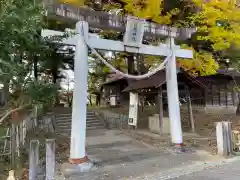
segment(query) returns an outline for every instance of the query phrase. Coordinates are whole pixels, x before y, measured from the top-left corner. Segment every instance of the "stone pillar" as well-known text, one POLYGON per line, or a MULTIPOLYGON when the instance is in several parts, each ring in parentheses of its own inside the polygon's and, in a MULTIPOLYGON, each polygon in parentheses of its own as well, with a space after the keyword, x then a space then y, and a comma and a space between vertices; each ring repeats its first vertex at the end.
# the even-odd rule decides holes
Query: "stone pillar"
POLYGON ((30 142, 29 159, 29 180, 36 180, 37 176, 37 174, 39 163, 39 141, 37 140, 31 140, 30 142))
POLYGON ((55 140, 53 139, 46 139, 46 180, 52 180, 54 178, 55 174, 55 140))
POLYGON ((228 154, 231 155, 229 154, 233 154, 233 150, 232 137, 232 131, 231 122, 227 121, 229 122, 223 122, 224 126, 225 130, 226 128, 226 132, 227 146, 228 154))
POLYGON ((227 156, 233 152, 232 141, 231 123, 229 122, 217 122, 216 127, 217 145, 217 150, 218 154, 223 156, 227 156))

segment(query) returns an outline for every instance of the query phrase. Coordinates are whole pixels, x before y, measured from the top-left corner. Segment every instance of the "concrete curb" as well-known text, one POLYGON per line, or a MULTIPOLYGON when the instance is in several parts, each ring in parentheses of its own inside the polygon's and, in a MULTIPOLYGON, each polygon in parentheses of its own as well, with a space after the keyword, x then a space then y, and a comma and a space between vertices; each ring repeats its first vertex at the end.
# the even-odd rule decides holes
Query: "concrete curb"
MULTIPOLYGON (((128 180, 166 180, 176 178, 185 175, 193 174, 193 173, 205 170, 207 169, 216 168, 223 165, 233 162, 238 161, 240 161, 240 157, 238 156, 236 157, 235 157, 227 159, 223 159, 215 161, 197 162, 197 163, 193 165, 181 166, 177 168, 174 168, 170 170, 164 171, 165 172, 151 174, 140 177, 129 178, 128 180)), ((122 178, 121 180, 123 180, 122 178)))

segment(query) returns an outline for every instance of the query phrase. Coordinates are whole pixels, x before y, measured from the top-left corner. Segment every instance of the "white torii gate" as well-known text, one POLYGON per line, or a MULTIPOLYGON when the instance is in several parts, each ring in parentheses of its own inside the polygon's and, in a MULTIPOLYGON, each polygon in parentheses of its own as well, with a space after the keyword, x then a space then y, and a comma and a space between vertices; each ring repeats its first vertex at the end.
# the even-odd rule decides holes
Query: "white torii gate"
MULTIPOLYGON (((171 32, 168 37, 167 44, 161 44, 158 46, 143 45, 142 41, 144 29, 144 24, 138 20, 127 21, 127 27, 125 35, 124 42, 104 39, 99 38, 90 34, 89 31, 88 23, 84 21, 79 21, 76 26, 77 35, 67 39, 62 43, 76 46, 75 57, 75 64, 74 73, 75 79, 73 97, 73 101, 71 134, 70 163, 77 164, 81 164, 87 162, 87 158, 85 152, 86 130, 87 100, 87 91, 88 83, 87 79, 88 75, 88 46, 92 48, 111 51, 127 51, 127 52, 161 56, 168 56, 172 50, 173 53, 170 60, 169 58, 166 66, 167 88, 168 98, 169 116, 171 127, 171 136, 173 144, 180 145, 183 143, 182 136, 182 132, 180 116, 179 101, 176 67, 176 57, 187 58, 192 58, 193 54, 191 50, 184 50, 174 44, 174 39, 176 36, 176 32, 171 32)), ((43 30, 42 35, 43 37, 64 34, 62 32, 47 30, 43 30)))

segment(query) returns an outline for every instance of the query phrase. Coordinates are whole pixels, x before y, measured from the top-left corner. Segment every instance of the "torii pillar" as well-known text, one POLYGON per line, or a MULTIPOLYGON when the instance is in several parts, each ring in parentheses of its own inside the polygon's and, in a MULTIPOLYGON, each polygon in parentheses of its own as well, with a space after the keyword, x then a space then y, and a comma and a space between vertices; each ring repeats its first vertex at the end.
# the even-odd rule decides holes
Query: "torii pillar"
POLYGON ((167 40, 166 44, 168 44, 170 49, 174 50, 172 56, 169 60, 166 65, 166 77, 167 87, 168 107, 169 116, 171 131, 171 138, 173 145, 174 145, 178 147, 182 147, 183 146, 182 129, 181 125, 180 106, 179 101, 178 84, 177 80, 176 61, 176 55, 174 49, 175 45, 174 41, 174 37, 169 37, 167 40))
POLYGON ((84 164, 89 161, 85 152, 86 130, 87 99, 88 91, 87 93, 88 81, 88 49, 87 45, 84 40, 88 34, 88 23, 83 21, 76 23, 77 39, 76 44, 76 48, 74 62, 74 70, 75 68, 74 75, 75 81, 74 85, 72 111, 72 115, 71 136, 70 155, 69 162, 72 164, 84 164), (81 61, 81 63, 78 62, 81 61))

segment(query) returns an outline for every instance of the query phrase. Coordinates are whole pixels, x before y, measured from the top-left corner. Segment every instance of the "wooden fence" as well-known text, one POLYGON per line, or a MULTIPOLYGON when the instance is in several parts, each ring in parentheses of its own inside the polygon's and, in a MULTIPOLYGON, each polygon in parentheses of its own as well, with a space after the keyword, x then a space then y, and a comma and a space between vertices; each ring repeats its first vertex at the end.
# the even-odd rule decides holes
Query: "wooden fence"
POLYGON ((44 132, 54 132, 55 128, 55 118, 52 114, 48 114, 40 119, 36 117, 36 114, 32 113, 19 123, 17 124, 12 124, 11 127, 7 128, 6 136, 0 137, 0 157, 2 160, 7 159, 9 160, 9 163, 13 164, 16 162, 16 158, 21 156, 20 155, 20 148, 26 146, 27 134, 30 131, 34 132, 35 131, 40 130, 44 132))

